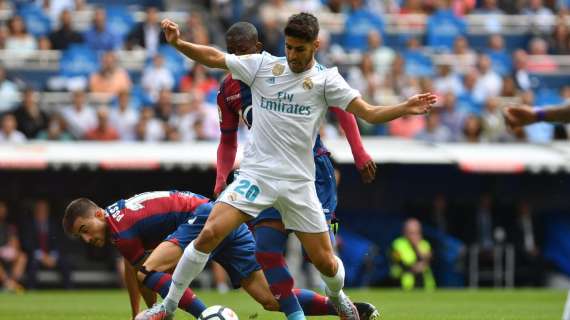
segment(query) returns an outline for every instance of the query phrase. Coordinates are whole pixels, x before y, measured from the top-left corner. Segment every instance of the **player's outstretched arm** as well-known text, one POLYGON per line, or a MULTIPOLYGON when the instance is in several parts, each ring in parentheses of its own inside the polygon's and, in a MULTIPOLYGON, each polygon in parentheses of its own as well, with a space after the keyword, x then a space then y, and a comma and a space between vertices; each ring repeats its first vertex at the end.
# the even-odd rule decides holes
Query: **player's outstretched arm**
POLYGON ((168 19, 164 19, 161 23, 161 26, 167 41, 180 52, 189 58, 199 63, 212 68, 227 69, 225 61, 225 53, 215 48, 208 46, 194 44, 180 39, 180 31, 178 25, 174 22, 168 19))
POLYGON ((514 127, 524 126, 530 124, 541 121, 552 122, 562 122, 566 123, 570 122, 570 103, 568 105, 535 110, 532 107, 524 105, 512 107, 505 107, 504 112, 505 120, 509 126, 514 127))
POLYGON ((125 285, 128 291, 132 315, 132 319, 134 319, 138 313, 140 305, 139 306, 140 300, 140 292, 138 282, 134 268, 127 260, 123 258, 124 266, 124 271, 123 276, 125 285))
POLYGON ((422 94, 414 95, 405 102, 392 106, 372 106, 359 97, 351 101, 346 110, 372 124, 377 124, 386 122, 408 115, 419 115, 426 114, 430 111, 433 104, 437 102, 437 97, 430 93, 424 93, 422 94))

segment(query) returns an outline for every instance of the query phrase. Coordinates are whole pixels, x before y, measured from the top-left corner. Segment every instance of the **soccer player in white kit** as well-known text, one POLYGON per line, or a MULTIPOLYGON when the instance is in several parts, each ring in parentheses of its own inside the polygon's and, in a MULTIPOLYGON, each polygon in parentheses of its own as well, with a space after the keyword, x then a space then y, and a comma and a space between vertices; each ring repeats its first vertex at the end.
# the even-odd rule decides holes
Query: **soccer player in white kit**
MULTIPOLYGON (((342 290, 344 283, 344 268, 340 259, 334 254, 328 232, 328 227, 314 186, 315 170, 312 149, 319 129, 329 106, 342 108, 371 123, 383 123, 405 115, 428 113, 436 97, 430 93, 415 95, 403 103, 393 106, 371 106, 361 98, 359 92, 350 87, 335 68, 326 68, 316 62, 314 56, 320 44, 317 39, 319 28, 317 19, 309 13, 300 13, 290 17, 285 28, 286 57, 276 57, 267 53, 238 56, 224 53, 212 47, 198 45, 181 40, 178 25, 169 20, 163 20, 161 25, 169 43, 189 58, 210 67, 230 70, 234 79, 240 80, 251 87, 255 118, 251 130, 251 138, 246 145, 238 176, 230 186, 221 194, 200 235, 186 249, 173 275, 173 284, 163 303, 141 313, 136 319, 170 319, 184 290, 203 269, 211 253, 223 238, 242 223, 254 218, 264 209, 274 207, 280 211, 285 228, 295 232, 312 262, 319 271, 326 286, 326 294, 330 298, 342 319, 358 319, 356 308, 342 290)), ((288 319, 305 319, 304 313, 300 312, 289 315, 288 319)))

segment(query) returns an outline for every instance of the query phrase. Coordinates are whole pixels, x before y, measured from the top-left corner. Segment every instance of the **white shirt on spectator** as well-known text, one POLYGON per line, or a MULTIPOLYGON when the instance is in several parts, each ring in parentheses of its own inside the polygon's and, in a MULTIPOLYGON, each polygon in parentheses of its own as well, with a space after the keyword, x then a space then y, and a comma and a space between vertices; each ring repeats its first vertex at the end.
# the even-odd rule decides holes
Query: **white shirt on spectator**
POLYGON ((460 94, 464 91, 463 85, 459 77, 452 73, 444 77, 437 77, 434 81, 434 88, 437 93, 441 95, 449 93, 453 93, 456 96, 460 94))
POLYGON ((165 133, 164 126, 162 121, 155 118, 153 118, 147 122, 146 127, 144 139, 145 142, 157 142, 162 141, 165 137, 165 133))
POLYGON ((174 86, 174 78, 170 70, 163 66, 163 67, 156 68, 156 67, 152 65, 144 69, 141 81, 143 87, 151 97, 155 103, 161 90, 165 89, 170 91, 174 86))
POLYGON ((8 111, 14 108, 20 100, 20 93, 16 85, 12 81, 8 80, 4 80, 0 85, 0 113, 8 111))
POLYGON ((478 79, 475 85, 473 92, 474 97, 478 103, 482 103, 490 97, 494 97, 499 95, 502 89, 502 80, 500 76, 496 72, 492 71, 488 71, 487 73, 481 75, 478 79))
POLYGON ((138 114, 133 108, 128 108, 123 111, 118 108, 110 110, 110 121, 113 127, 116 128, 118 133, 121 140, 131 141, 135 139, 135 127, 138 122, 139 118, 138 114))
POLYGON ((25 136, 22 132, 15 130, 8 135, 7 136, 4 132, 0 132, 0 143, 22 143, 27 141, 26 137, 25 136))
POLYGON ((66 106, 62 111, 62 115, 68 126, 70 132, 75 138, 82 139, 86 132, 97 126, 97 118, 95 110, 88 106, 85 106, 79 111, 72 106, 66 106))

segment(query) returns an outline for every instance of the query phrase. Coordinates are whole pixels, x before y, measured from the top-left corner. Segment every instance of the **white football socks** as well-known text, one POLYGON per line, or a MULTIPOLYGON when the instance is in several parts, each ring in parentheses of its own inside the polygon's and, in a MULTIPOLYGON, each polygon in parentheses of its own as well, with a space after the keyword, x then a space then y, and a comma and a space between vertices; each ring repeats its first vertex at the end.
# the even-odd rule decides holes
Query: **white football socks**
POLYGON ((336 255, 335 257, 338 263, 338 267, 337 272, 333 277, 324 276, 321 272, 321 277, 324 282, 326 286, 327 295, 332 295, 330 296, 336 297, 340 294, 344 286, 345 270, 342 261, 336 255))
POLYGON ((181 258, 173 273, 172 280, 168 293, 163 302, 164 305, 167 312, 172 313, 177 309, 180 300, 184 292, 192 282, 204 268, 209 258, 210 254, 201 252, 195 249, 193 240, 185 249, 181 258))

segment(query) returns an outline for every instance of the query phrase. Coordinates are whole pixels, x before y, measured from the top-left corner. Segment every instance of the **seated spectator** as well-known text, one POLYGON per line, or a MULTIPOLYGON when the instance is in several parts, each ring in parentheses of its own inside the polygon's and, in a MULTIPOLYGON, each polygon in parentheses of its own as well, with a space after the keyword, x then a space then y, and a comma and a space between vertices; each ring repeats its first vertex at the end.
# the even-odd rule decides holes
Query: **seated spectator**
POLYGON ((513 52, 513 64, 514 68, 513 73, 513 77, 518 88, 523 91, 528 91, 532 89, 532 86, 528 69, 528 55, 524 50, 520 49, 513 52))
POLYGON ((72 141, 73 137, 70 133, 66 131, 66 126, 65 122, 59 114, 53 114, 50 119, 47 128, 39 132, 36 138, 39 140, 56 141, 72 141))
POLYGON ((570 54, 570 29, 564 20, 560 19, 557 23, 551 36, 550 43, 550 47, 553 54, 562 55, 566 55, 570 54))
POLYGON ((432 255, 432 251, 431 246, 428 241, 423 238, 421 224, 417 219, 412 218, 405 221, 402 236, 394 240, 392 244, 392 260, 391 275, 400 281, 402 289, 409 290, 422 287, 427 290, 431 290, 435 289, 436 285, 430 266, 432 255))
POLYGON ((0 131, 0 143, 22 143, 27 140, 25 135, 21 132, 17 130, 17 123, 16 118, 12 113, 7 113, 2 116, 0 131))
POLYGON ((392 136, 404 138, 412 138, 418 135, 425 127, 425 118, 421 117, 404 116, 389 122, 388 125, 388 131, 391 137, 392 136))
POLYGON ((203 94, 198 91, 194 91, 192 94, 192 98, 189 103, 183 103, 177 106, 176 113, 172 115, 169 121, 169 126, 176 128, 179 134, 182 141, 190 141, 194 140, 195 134, 193 129, 194 123, 200 115, 204 112, 203 107, 203 94))
POLYGON ((381 33, 375 30, 369 32, 368 37, 368 53, 369 53, 373 63, 374 69, 382 79, 390 72, 390 70, 396 55, 395 51, 391 48, 383 45, 383 39, 381 33))
POLYGON ((551 28, 555 21, 555 17, 553 13, 549 8, 544 5, 542 0, 529 0, 527 7, 522 10, 522 14, 523 14, 531 18, 531 23, 536 31, 545 34, 550 33, 551 28))
POLYGON ((552 57, 548 55, 548 43, 544 39, 540 38, 535 38, 531 40, 530 45, 529 58, 527 66, 527 70, 532 73, 533 72, 538 72, 542 73, 547 72, 555 72, 558 68, 556 61, 552 57))
POLYGON ((92 141, 113 141, 119 139, 119 135, 114 127, 110 124, 109 115, 109 110, 106 106, 102 106, 97 109, 97 126, 86 133, 85 138, 92 141))
POLYGON ((166 135, 165 128, 165 124, 160 120, 154 117, 154 109, 151 107, 145 107, 141 110, 141 114, 138 122, 135 128, 135 137, 137 141, 152 142, 156 142, 164 140, 166 135))
POLYGON ((483 103, 489 98, 498 96, 501 91, 502 87, 502 80, 500 76, 492 68, 492 64, 490 59, 488 55, 483 54, 479 56, 478 66, 479 76, 475 85, 473 94, 475 98, 478 103, 483 103))
POLYGON ((60 225, 50 218, 50 210, 49 203, 44 200, 38 200, 34 205, 32 211, 32 219, 25 226, 24 231, 25 237, 23 237, 25 246, 29 256, 28 271, 28 287, 32 289, 37 288, 37 277, 39 269, 45 269, 56 270, 61 274, 63 287, 67 289, 72 288, 71 275, 71 270, 65 252, 61 250, 61 246, 64 240, 60 225))
POLYGON ((182 32, 181 38, 196 44, 203 45, 211 45, 212 41, 210 35, 209 24, 204 20, 203 16, 200 12, 196 11, 192 11, 189 16, 183 29, 181 30, 182 32))
POLYGON ((61 12, 60 21, 60 26, 58 30, 52 32, 49 36, 49 40, 51 44, 52 49, 57 50, 65 50, 71 45, 77 43, 81 43, 84 41, 82 35, 74 30, 73 30, 71 13, 68 9, 61 12))
POLYGON ((440 108, 440 121, 442 125, 449 129, 454 140, 456 140, 460 136, 464 120, 466 116, 466 111, 459 109, 457 105, 457 101, 456 96, 452 93, 448 93, 441 98, 442 104, 440 108))
POLYGON ((382 79, 379 74, 375 73, 373 62, 371 56, 368 54, 364 54, 359 66, 356 66, 349 69, 347 81, 352 87, 360 92, 367 101, 376 101, 376 95, 381 85, 382 79))
POLYGON ((406 96, 411 96, 415 90, 412 85, 412 77, 406 73, 405 65, 406 63, 402 55, 397 55, 392 65, 391 72, 387 74, 384 80, 385 87, 393 90, 395 95, 406 96))
POLYGON ((24 134, 27 139, 34 139, 39 132, 47 128, 49 119, 46 113, 39 108, 36 95, 37 94, 32 88, 26 88, 23 93, 22 104, 15 112, 16 119, 18 126, 18 130, 24 134))
POLYGON ((491 142, 499 142, 511 140, 508 137, 507 126, 506 128, 504 117, 497 98, 491 98, 487 100, 481 116, 483 130, 482 134, 485 140, 491 142))
POLYGON ((447 142, 452 141, 452 136, 450 130, 446 127, 441 124, 440 120, 440 116, 438 112, 432 112, 427 116, 426 125, 424 129, 419 133, 415 136, 415 139, 431 143, 436 143, 447 142))
POLYGON ((70 132, 76 139, 82 139, 86 133, 97 125, 97 120, 95 111, 86 103, 86 95, 84 91, 76 91, 72 93, 72 105, 63 108, 62 112, 62 116, 65 121, 70 132))
POLYGON ((500 95, 502 97, 514 97, 518 96, 519 92, 515 81, 513 77, 509 76, 505 76, 504 78, 503 76, 503 82, 502 89, 500 95))
POLYGON ((173 115, 175 109, 173 104, 172 97, 172 92, 168 90, 160 90, 157 102, 155 106, 155 116, 159 119, 165 122, 169 121, 169 120, 173 115))
POLYGON ((164 57, 158 54, 153 57, 152 64, 145 68, 142 75, 141 82, 142 87, 144 88, 146 92, 151 98, 153 102, 157 101, 159 94, 160 90, 166 90, 171 91, 174 87, 175 81, 174 77, 172 73, 165 65, 164 57))
POLYGON ((463 92, 463 86, 461 81, 457 74, 454 73, 451 65, 444 62, 444 64, 440 64, 437 69, 438 73, 433 83, 434 88, 437 95, 444 95, 448 93, 452 93, 457 96, 463 92))
POLYGON ((345 50, 350 51, 358 51, 362 52, 366 51, 368 44, 368 35, 370 31, 374 30, 380 33, 384 32, 384 23, 380 16, 366 8, 363 0, 349 0, 350 7, 350 11, 347 13, 342 44, 345 50))
POLYGON ((6 203, 0 200, 0 283, 4 289, 10 292, 19 292, 23 291, 22 281, 22 277, 26 268, 27 258, 26 254, 22 250, 17 228, 16 226, 7 222, 8 214, 8 209, 6 203))
POLYGON ((115 52, 109 51, 103 54, 101 61, 101 69, 97 72, 91 75, 89 81, 89 87, 91 92, 96 93, 104 93, 116 95, 123 91, 130 91, 132 85, 128 72, 117 65, 117 58, 115 52))
POLYGON ((147 56, 155 56, 160 45, 167 43, 164 35, 161 31, 159 22, 158 11, 156 7, 148 7, 146 10, 146 16, 144 21, 136 25, 128 34, 125 46, 127 50, 132 50, 136 48, 143 48, 147 51, 147 56))
POLYGON ((506 13, 498 7, 497 0, 483 0, 483 3, 481 7, 475 10, 474 10, 473 14, 482 15, 486 15, 484 22, 485 28, 487 32, 492 33, 500 33, 502 29, 501 20, 501 16, 506 13))
POLYGON ((218 82, 215 77, 212 77, 204 66, 200 64, 194 64, 193 68, 180 80, 180 92, 191 92, 196 89, 205 95, 213 90, 217 90, 219 86, 218 82))
POLYGON ((471 49, 467 40, 464 36, 457 36, 454 42, 453 49, 454 58, 453 56, 453 60, 448 62, 453 66, 453 70, 458 73, 463 74, 476 65, 477 57, 476 53, 471 49))
POLYGON ((135 127, 138 121, 139 114, 137 112, 132 106, 130 102, 130 93, 126 91, 122 91, 118 96, 118 107, 111 110, 110 113, 110 120, 113 127, 117 129, 119 136, 121 140, 132 141, 135 137, 135 127))
POLYGON ((106 23, 106 13, 104 9, 100 8, 95 10, 93 22, 93 27, 84 34, 84 38, 86 43, 92 50, 99 51, 108 51, 118 49, 121 45, 121 40, 119 36, 111 30, 108 29, 106 23))
POLYGON ((10 50, 12 53, 20 55, 32 53, 37 49, 37 42, 35 38, 27 32, 25 24, 21 16, 15 15, 8 21, 8 30, 9 32, 6 40, 5 47, 6 50, 10 50))
POLYGON ((4 67, 0 67, 0 114, 5 112, 10 111, 15 108, 17 104, 20 99, 20 93, 16 84, 12 81, 7 78, 6 71, 4 67))
POLYGON ((406 50, 403 53, 403 57, 405 61, 405 71, 407 75, 418 77, 429 77, 433 76, 433 63, 431 57, 426 54, 425 53, 418 38, 414 37, 410 37, 407 42, 406 50))
POLYGON ((512 62, 510 54, 507 51, 504 44, 504 40, 502 36, 498 34, 493 34, 489 39, 488 48, 486 52, 490 59, 492 63, 492 67, 499 75, 503 76, 512 73, 512 62))
POLYGON ((296 12, 293 6, 289 2, 281 0, 272 0, 270 1, 263 1, 260 6, 259 13, 262 27, 259 30, 259 39, 263 44, 264 50, 274 55, 279 56, 284 55, 283 43, 284 39, 278 17, 282 16, 285 12, 296 12))
POLYGON ((479 114, 480 112, 482 103, 478 101, 475 95, 475 91, 476 85, 478 81, 479 75, 478 71, 474 69, 468 70, 463 79, 463 86, 464 90, 461 94, 456 97, 457 109, 462 112, 479 114))
POLYGON ((461 18, 455 15, 451 8, 450 0, 441 0, 437 2, 438 9, 428 18, 426 33, 427 43, 428 46, 441 51, 449 51, 453 48, 453 43, 456 37, 466 34, 466 24, 461 18))
POLYGON ((463 131, 459 141, 463 142, 472 143, 478 143, 483 141, 482 136, 482 131, 483 133, 481 118, 473 114, 469 114, 466 118, 463 123, 463 131))

